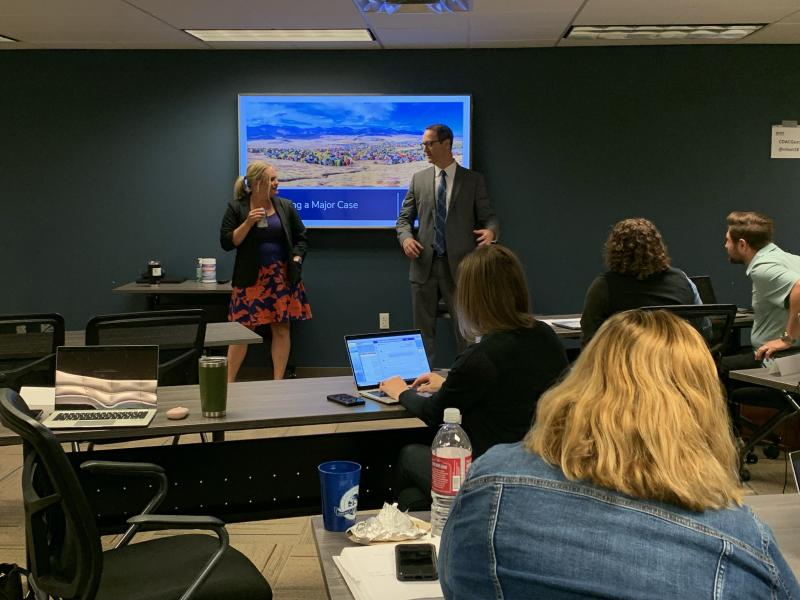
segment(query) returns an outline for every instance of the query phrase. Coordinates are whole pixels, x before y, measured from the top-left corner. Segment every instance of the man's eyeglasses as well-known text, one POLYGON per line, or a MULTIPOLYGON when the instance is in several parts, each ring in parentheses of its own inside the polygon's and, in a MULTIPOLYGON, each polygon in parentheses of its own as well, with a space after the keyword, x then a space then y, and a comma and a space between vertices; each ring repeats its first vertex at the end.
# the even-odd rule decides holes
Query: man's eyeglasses
POLYGON ((443 140, 436 140, 432 141, 427 141, 421 142, 420 146, 427 149, 437 143, 439 143, 443 140))

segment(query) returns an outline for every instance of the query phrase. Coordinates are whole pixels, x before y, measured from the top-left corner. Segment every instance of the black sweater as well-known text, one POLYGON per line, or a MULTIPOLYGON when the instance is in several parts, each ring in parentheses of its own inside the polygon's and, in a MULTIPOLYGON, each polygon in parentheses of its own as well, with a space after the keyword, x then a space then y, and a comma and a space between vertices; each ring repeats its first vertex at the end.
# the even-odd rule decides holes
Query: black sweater
POLYGON ((479 456, 495 444, 520 441, 532 425, 539 396, 553 384, 567 366, 566 354, 560 341, 549 325, 537 321, 533 327, 489 334, 458 356, 440 390, 430 397, 421 396, 413 390, 404 391, 399 397, 401 404, 430 426, 437 426, 442 423, 444 408, 458 407, 462 415, 462 424, 473 446, 473 457, 479 456))
POLYGON ((653 305, 686 305, 694 303, 694 293, 687 277, 683 271, 670 267, 665 270, 640 280, 632 276, 624 275, 610 271, 595 279, 587 291, 581 322, 583 343, 587 344, 605 320, 617 312, 653 305))

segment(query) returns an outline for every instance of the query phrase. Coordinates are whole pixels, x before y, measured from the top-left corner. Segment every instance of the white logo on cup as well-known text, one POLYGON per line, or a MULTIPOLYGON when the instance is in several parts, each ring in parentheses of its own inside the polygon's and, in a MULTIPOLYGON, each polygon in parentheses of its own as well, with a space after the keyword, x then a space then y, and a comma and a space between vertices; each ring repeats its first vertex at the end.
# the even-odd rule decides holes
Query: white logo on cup
POLYGON ((339 506, 334 508, 335 516, 342 517, 348 520, 355 520, 357 505, 359 488, 358 486, 354 486, 344 493, 340 500, 339 506))

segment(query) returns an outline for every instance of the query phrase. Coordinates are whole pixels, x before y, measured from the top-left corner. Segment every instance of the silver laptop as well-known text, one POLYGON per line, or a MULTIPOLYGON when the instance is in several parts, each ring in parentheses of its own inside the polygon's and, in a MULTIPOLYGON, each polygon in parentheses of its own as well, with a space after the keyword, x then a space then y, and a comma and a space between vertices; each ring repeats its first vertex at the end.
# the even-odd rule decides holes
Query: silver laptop
POLYGON ((52 429, 81 428, 146 427, 156 414, 158 365, 158 345, 118 345, 113 346, 82 346, 57 348, 55 380, 55 410, 43 421, 44 425, 52 429))
POLYGON ((410 331, 386 332, 345 336, 347 352, 358 392, 361 396, 388 404, 392 404, 398 402, 377 389, 382 380, 398 375, 410 384, 419 376, 431 371, 419 329, 410 331))

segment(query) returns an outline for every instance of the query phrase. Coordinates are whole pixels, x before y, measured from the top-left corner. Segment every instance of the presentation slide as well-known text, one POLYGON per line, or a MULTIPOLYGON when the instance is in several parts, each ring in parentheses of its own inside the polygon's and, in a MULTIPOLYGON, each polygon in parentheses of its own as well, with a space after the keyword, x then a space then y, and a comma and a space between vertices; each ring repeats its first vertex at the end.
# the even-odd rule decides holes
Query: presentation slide
POLYGON ((250 161, 263 160, 276 167, 280 183, 279 195, 293 201, 306 227, 349 228, 385 228, 394 226, 413 173, 428 166, 421 145, 421 138, 426 126, 437 123, 447 124, 454 132, 453 152, 461 166, 470 167, 471 137, 471 97, 467 95, 415 96, 351 95, 274 95, 240 94, 239 99, 239 170, 243 175, 250 161))

